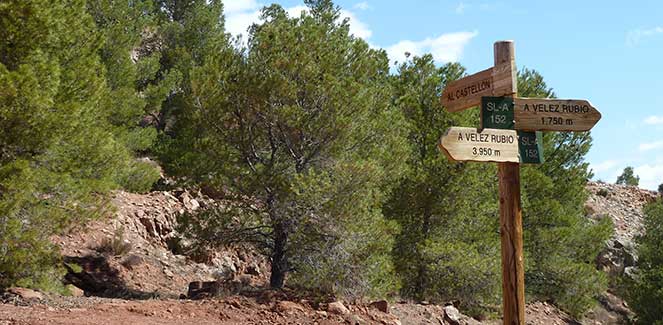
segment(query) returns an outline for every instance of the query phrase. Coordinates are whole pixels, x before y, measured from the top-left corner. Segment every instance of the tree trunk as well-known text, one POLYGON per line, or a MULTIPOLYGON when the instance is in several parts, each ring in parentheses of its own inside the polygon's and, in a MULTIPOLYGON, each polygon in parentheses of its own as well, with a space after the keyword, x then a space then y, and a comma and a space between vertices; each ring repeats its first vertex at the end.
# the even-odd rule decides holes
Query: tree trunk
MULTIPOLYGON (((417 247, 417 253, 420 257, 418 262, 418 266, 416 284, 416 295, 419 299, 423 299, 425 289, 427 286, 427 269, 428 267, 426 259, 422 257, 422 253, 417 247)), ((424 243, 425 241, 429 239, 430 227, 430 221, 431 217, 430 208, 426 202, 427 205, 424 210, 422 226, 421 232, 422 236, 420 243, 424 243)))
POLYGON ((281 222, 277 222, 274 228, 274 246, 271 258, 271 267, 270 286, 273 288, 281 288, 283 287, 286 274, 289 270, 288 260, 286 253, 286 246, 288 238, 288 234, 282 221, 281 222))

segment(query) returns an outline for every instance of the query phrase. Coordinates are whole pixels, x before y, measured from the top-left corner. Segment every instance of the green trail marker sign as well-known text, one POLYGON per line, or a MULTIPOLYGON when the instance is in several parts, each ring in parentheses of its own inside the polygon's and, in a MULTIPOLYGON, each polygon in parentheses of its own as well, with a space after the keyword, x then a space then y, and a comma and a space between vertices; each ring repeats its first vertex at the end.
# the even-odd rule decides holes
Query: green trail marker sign
POLYGON ((493 129, 514 129, 514 103, 513 98, 505 97, 482 97, 481 114, 482 128, 493 129))
POLYGON ((520 162, 523 163, 535 164, 539 164, 544 162, 543 154, 542 141, 542 135, 540 131, 533 132, 527 131, 518 131, 519 144, 520 162))
MULTIPOLYGON (((482 97, 481 114, 481 129, 514 129, 515 124, 514 117, 514 99, 509 97, 482 97)), ((543 151, 541 145, 541 132, 534 132, 518 131, 518 140, 520 159, 520 163, 538 164, 543 162, 543 151)))

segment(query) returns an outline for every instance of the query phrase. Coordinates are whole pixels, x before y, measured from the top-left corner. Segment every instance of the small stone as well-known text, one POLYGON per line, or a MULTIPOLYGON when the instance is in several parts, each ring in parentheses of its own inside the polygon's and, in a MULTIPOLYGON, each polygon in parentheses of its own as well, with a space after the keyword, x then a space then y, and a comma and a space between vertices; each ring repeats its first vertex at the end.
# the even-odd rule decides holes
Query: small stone
POLYGON ((462 317, 460 313, 454 306, 450 305, 444 307, 445 317, 445 321, 453 325, 460 325, 461 319, 462 317))
POLYGON ((290 301, 279 301, 275 306, 275 310, 280 312, 287 313, 293 313, 297 311, 302 312, 304 311, 304 308, 300 305, 294 302, 290 301))
POLYGON ((336 302, 329 303, 327 309, 327 311, 334 314, 345 315, 350 313, 350 311, 344 306, 342 302, 338 301, 334 301, 336 302))

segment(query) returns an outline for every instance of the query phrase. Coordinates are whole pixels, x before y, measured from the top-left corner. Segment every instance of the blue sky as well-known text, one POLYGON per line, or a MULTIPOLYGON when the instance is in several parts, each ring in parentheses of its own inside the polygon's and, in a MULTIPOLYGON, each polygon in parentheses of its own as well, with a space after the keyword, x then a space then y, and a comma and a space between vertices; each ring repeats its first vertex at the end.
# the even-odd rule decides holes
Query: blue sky
MULTIPOLYGON (((439 64, 454 61, 461 62, 471 74, 492 66, 493 60, 492 45, 497 40, 510 39, 515 41, 517 66, 538 70, 560 98, 587 99, 602 112, 603 117, 592 131, 594 144, 587 158, 596 174, 595 178, 613 183, 625 166, 632 166, 641 179, 640 187, 655 189, 663 182, 663 1, 441 1, 381 1, 337 0, 343 15, 350 18, 351 32, 367 40, 372 46, 386 49, 392 60, 402 60, 403 52, 408 51, 414 54, 432 53, 439 64)), ((303 9, 303 1, 226 0, 226 28, 234 35, 245 32, 250 23, 258 20, 258 9, 274 1, 295 14, 303 9)))

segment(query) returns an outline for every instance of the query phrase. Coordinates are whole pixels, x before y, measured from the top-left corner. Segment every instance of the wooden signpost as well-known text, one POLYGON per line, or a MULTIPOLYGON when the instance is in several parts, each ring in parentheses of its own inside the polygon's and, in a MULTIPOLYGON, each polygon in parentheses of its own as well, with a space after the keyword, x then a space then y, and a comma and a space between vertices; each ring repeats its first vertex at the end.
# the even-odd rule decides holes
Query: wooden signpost
POLYGON ((515 125, 515 129, 520 130, 561 131, 588 131, 601 119, 601 113, 586 100, 521 98, 515 98, 514 117, 515 125))
POLYGON ((525 324, 524 275, 521 198, 520 191, 520 163, 543 163, 542 141, 541 131, 587 131, 593 127, 602 116, 587 100, 547 99, 518 98, 515 67, 515 49, 513 41, 501 41, 494 44, 494 67, 488 69, 448 84, 443 92, 441 101, 448 111, 455 112, 475 106, 481 105, 481 122, 480 129, 461 127, 451 127, 441 138, 439 148, 453 161, 498 162, 500 210, 500 228, 502 259, 503 324, 525 324))
POLYGON ((442 96, 442 104, 451 112, 457 112, 481 104, 481 100, 482 96, 502 96, 514 93, 513 86, 514 88, 516 75, 515 66, 509 62, 506 62, 501 64, 497 64, 493 67, 450 83, 444 90, 442 96))
POLYGON ((516 131, 512 130, 486 129, 482 132, 478 132, 476 128, 458 127, 451 127, 441 139, 439 147, 451 160, 458 161, 502 162, 519 162, 518 143, 518 139, 516 131))

